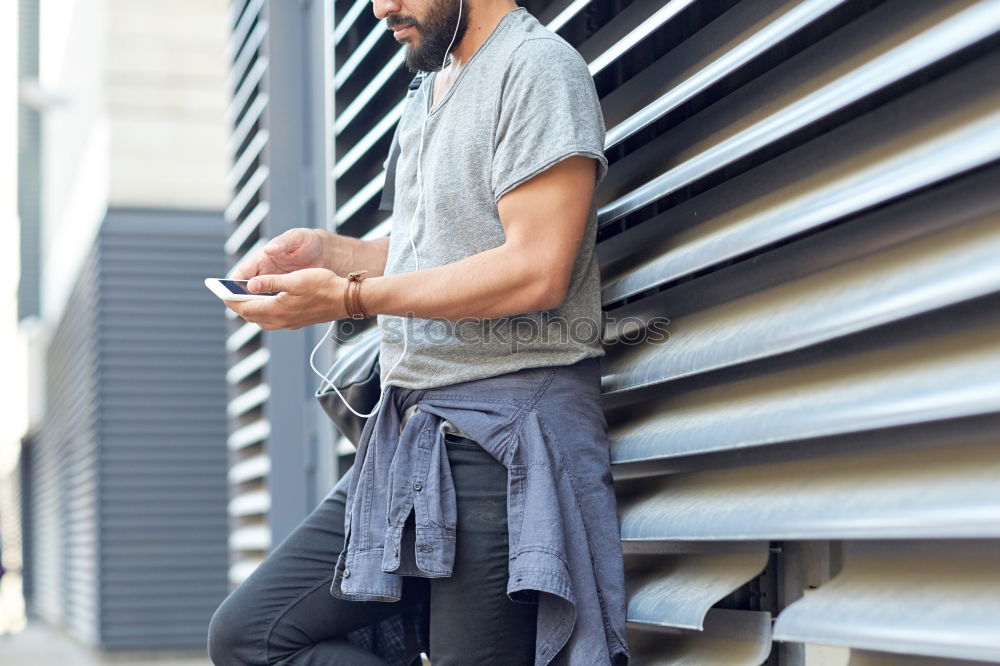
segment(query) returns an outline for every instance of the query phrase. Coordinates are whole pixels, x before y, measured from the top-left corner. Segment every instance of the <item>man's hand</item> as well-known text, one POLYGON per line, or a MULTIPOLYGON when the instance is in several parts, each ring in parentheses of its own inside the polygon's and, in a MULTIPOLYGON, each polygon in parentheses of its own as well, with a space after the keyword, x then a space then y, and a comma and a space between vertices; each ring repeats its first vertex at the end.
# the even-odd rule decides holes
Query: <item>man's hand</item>
POLYGON ((251 278, 247 289, 252 293, 280 292, 277 296, 249 301, 226 301, 227 306, 247 321, 254 323, 266 330, 288 329, 295 330, 318 323, 328 322, 348 316, 344 308, 343 297, 347 280, 326 269, 318 268, 309 268, 280 275, 261 275, 251 278))
POLYGON ((263 247, 245 258, 231 273, 231 279, 248 279, 261 275, 286 274, 306 268, 321 268, 325 267, 324 244, 323 239, 318 230, 306 228, 294 228, 279 235, 263 247))

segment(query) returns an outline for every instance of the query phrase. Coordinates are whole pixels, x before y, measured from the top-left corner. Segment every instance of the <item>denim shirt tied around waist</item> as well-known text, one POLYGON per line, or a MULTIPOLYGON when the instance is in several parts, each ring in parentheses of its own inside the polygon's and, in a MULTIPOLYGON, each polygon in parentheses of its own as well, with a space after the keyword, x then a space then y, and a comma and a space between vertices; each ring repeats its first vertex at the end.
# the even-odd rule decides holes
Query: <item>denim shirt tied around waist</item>
POLYGON ((344 547, 338 558, 330 593, 342 599, 396 602, 402 594, 402 576, 445 577, 452 574, 456 533, 456 497, 443 436, 450 423, 481 446, 508 469, 509 593, 512 600, 538 603, 535 665, 627 664, 624 574, 605 420, 600 403, 600 366, 597 358, 588 358, 569 366, 533 368, 484 379, 424 390, 388 386, 379 413, 368 420, 361 437, 347 492, 344 547), (412 509, 415 514, 415 570, 402 567, 400 553, 403 527, 412 509), (400 416, 409 411, 410 417, 403 424, 400 416))

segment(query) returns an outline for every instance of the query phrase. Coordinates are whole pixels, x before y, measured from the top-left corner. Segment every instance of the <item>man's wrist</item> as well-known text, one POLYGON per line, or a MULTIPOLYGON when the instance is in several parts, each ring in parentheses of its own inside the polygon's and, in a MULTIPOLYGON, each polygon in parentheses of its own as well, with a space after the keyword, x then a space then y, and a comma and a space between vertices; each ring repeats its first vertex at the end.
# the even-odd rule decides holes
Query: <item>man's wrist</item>
POLYGON ((350 250, 346 248, 344 243, 339 242, 340 237, 336 234, 320 229, 313 229, 320 239, 322 250, 322 259, 323 267, 336 273, 340 274, 343 266, 349 265, 350 257, 350 250))
POLYGON ((368 316, 373 317, 379 314, 386 314, 386 305, 384 297, 384 283, 386 279, 384 276, 378 276, 365 279, 360 286, 360 299, 368 316))

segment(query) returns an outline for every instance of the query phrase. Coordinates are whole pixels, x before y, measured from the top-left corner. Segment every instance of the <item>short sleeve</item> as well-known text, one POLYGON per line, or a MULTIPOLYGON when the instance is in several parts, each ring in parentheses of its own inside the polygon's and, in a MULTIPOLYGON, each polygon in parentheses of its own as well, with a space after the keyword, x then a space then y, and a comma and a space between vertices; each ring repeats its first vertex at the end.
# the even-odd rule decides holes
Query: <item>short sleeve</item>
POLYGON ((399 129, 402 121, 397 123, 391 142, 390 151, 382 165, 386 172, 383 185, 382 194, 378 208, 381 211, 392 211, 394 207, 395 194, 396 168, 396 163, 400 149, 398 141, 399 129))
POLYGON ((525 41, 512 52, 500 87, 491 181, 495 201, 514 188, 566 158, 577 155, 591 157, 598 162, 596 183, 600 184, 607 172, 607 161, 603 152, 605 133, 603 116, 592 78, 584 60, 571 46, 555 38, 539 38, 525 41))

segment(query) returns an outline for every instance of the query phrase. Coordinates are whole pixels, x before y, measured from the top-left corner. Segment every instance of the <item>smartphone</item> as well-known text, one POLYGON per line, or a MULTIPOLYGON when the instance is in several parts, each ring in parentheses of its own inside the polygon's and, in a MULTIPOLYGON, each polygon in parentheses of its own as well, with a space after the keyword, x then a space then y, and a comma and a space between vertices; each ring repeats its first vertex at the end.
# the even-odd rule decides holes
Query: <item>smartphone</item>
POLYGON ((264 299, 278 295, 277 293, 269 293, 255 294, 247 291, 247 280, 235 280, 220 278, 208 278, 203 281, 207 288, 224 301, 244 301, 264 299))

